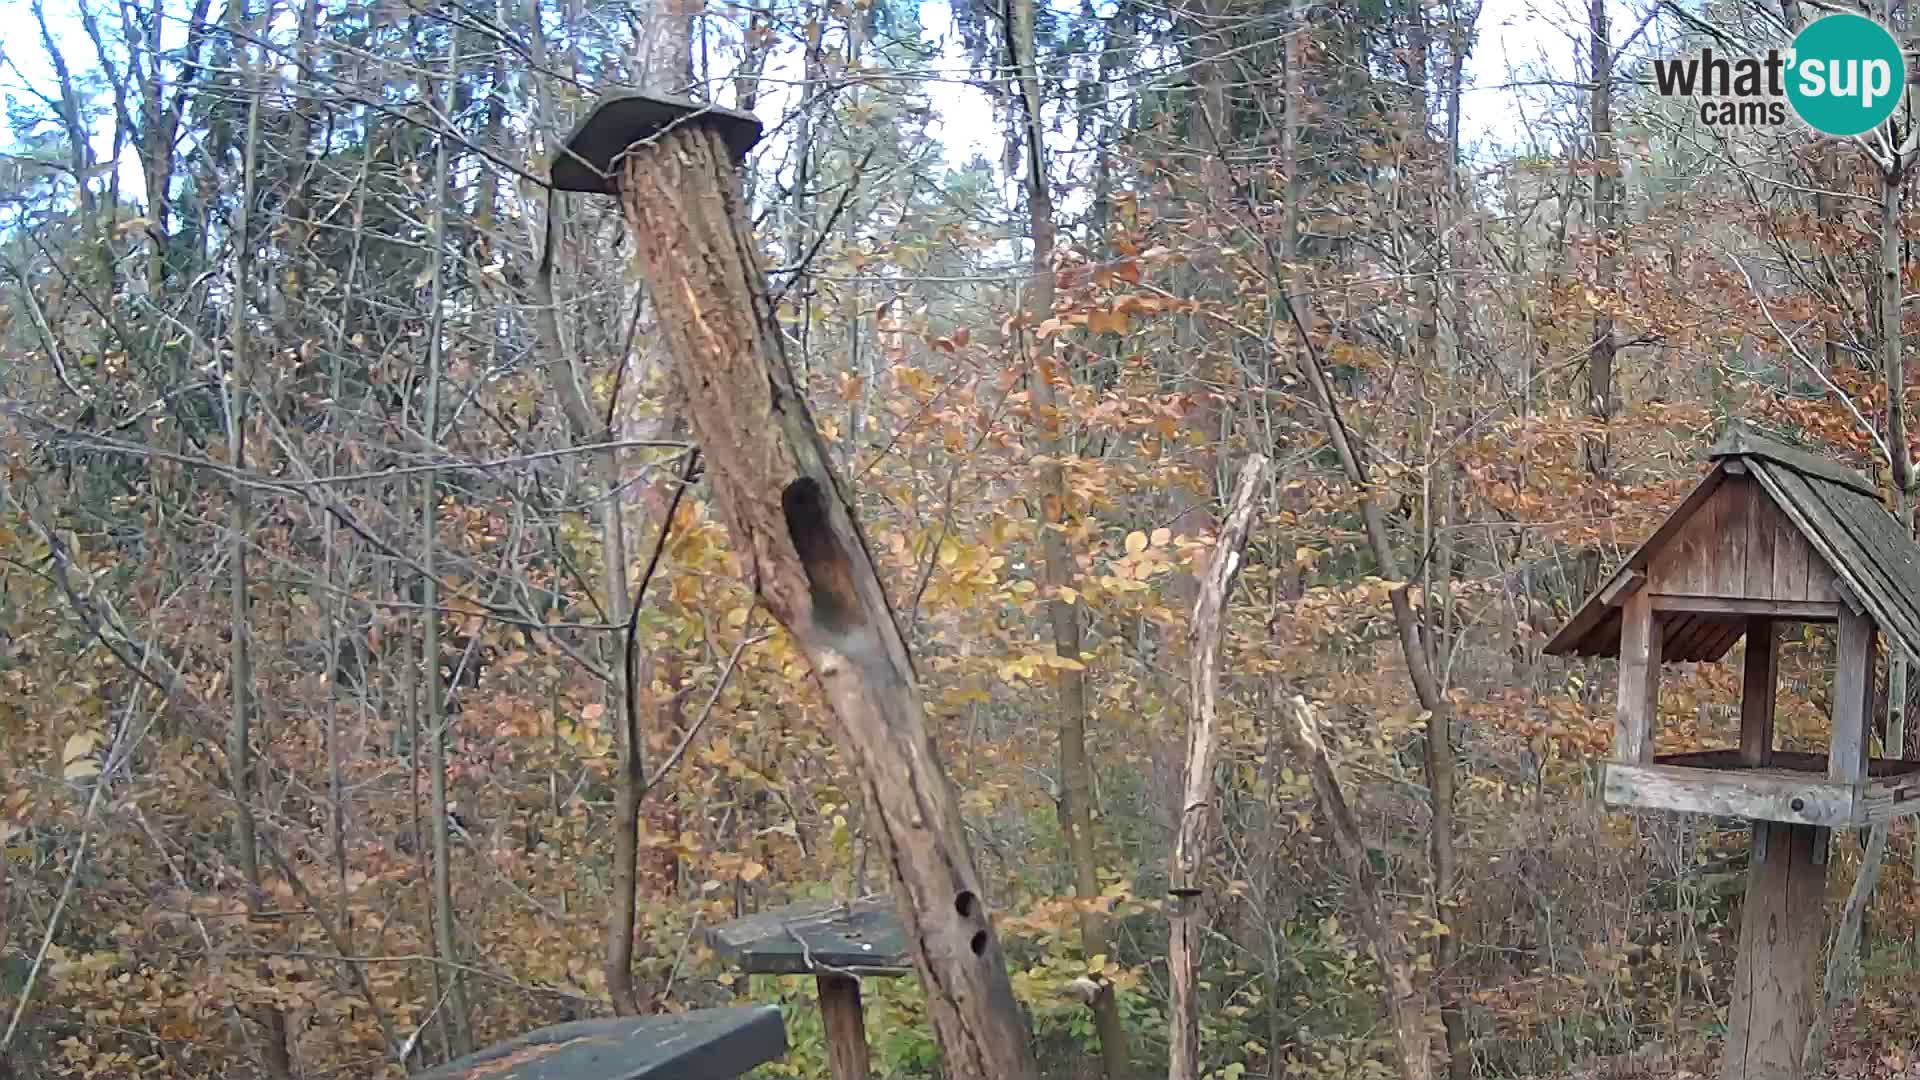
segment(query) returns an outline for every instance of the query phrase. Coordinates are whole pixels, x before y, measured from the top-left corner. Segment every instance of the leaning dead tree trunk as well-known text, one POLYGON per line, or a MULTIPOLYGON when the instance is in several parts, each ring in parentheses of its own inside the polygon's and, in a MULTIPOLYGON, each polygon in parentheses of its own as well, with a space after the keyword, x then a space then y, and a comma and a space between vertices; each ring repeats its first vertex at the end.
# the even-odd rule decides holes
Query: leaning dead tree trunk
POLYGON ((619 192, 696 439, 739 557, 762 602, 805 652, 832 716, 836 740, 852 761, 890 863, 898 906, 950 1077, 966 1080, 1022 1080, 1036 1076, 1025 1023, 1015 1000, 963 829, 957 796, 928 735, 916 676, 854 511, 792 375, 765 286, 733 162, 759 132, 754 118, 693 103, 624 95, 603 102, 555 164, 556 187, 619 192), (578 162, 593 166, 583 179, 578 162))
POLYGON ((1242 565, 1257 493, 1265 481, 1268 459, 1255 453, 1242 467, 1229 509, 1200 586, 1189 634, 1190 707, 1183 796, 1169 880, 1171 902, 1169 924, 1170 1045, 1169 1080, 1197 1080, 1201 1076, 1196 975, 1201 935, 1201 914, 1198 903, 1213 811, 1220 651, 1224 640, 1226 603, 1242 565))
POLYGON ((1318 805, 1351 879, 1352 893, 1362 930, 1384 976, 1383 999, 1393 1033, 1400 1072, 1404 1080, 1431 1080, 1425 997, 1414 982, 1412 949, 1404 932, 1395 924, 1358 823, 1348 804, 1319 730, 1319 725, 1305 699, 1296 694, 1289 703, 1290 718, 1275 725, 1293 758, 1306 764, 1318 805))

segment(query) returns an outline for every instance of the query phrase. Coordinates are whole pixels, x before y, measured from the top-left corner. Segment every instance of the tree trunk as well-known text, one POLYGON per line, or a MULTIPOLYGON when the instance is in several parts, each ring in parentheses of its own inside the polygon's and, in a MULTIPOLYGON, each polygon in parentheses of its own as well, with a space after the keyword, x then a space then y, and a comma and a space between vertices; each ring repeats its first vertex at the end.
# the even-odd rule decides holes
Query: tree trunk
MULTIPOLYGON (((1427 741, 1428 860, 1432 869, 1432 914, 1446 926, 1451 926, 1455 869, 1453 853, 1453 746, 1452 715, 1440 700, 1440 685, 1432 673, 1438 659, 1430 626, 1416 626, 1407 649, 1419 651, 1419 671, 1425 671, 1431 694, 1421 694, 1421 707, 1428 710, 1427 741)), ((1448 929, 1434 940, 1434 989, 1440 1000, 1440 1023, 1445 1032, 1449 1074, 1455 1080, 1468 1080, 1473 1072, 1473 1053, 1467 1039, 1467 1021, 1454 983, 1459 977, 1459 939, 1448 929)), ((1425 3, 1415 0, 1407 13, 1411 33, 1407 51, 1407 83, 1413 87, 1413 128, 1408 168, 1424 176, 1437 150, 1428 134, 1427 54, 1430 41, 1425 3)), ((1421 258, 1413 280, 1417 318, 1415 366, 1423 379, 1443 369, 1440 357, 1440 293, 1436 279, 1453 269, 1447 265, 1429 265, 1421 258)), ((1444 183, 1434 199, 1434 184, 1421 183, 1414 186, 1429 193, 1414 200, 1421 210, 1419 249, 1452 250, 1452 238, 1438 235, 1438 206, 1454 194, 1444 183)), ((1432 473, 1445 465, 1428 461, 1427 478, 1428 508, 1432 502, 1432 473)), ((1427 588, 1423 607, 1432 612, 1435 590, 1427 588)), ((1404 594, 1393 606, 1397 622, 1406 603, 1404 594)), ((1452 562, 1440 566, 1441 575, 1452 575, 1452 562)), ((1382 562, 1381 575, 1400 581, 1382 562)), ((1415 671, 1414 655, 1407 655, 1407 672, 1415 671)), ((1452 166, 1442 168, 1443 178, 1452 182, 1452 166)), ((1432 521, 1431 513, 1423 513, 1423 521, 1432 521)))
MULTIPOLYGON (((1611 118, 1612 53, 1605 0, 1589 0, 1589 49, 1593 78, 1590 119, 1595 161, 1593 210, 1597 253, 1596 291, 1602 307, 1595 312, 1588 361, 1588 415, 1598 430, 1589 433, 1585 441, 1586 462, 1590 476, 1597 485, 1611 480, 1611 452, 1609 426, 1615 410, 1615 326, 1611 308, 1617 283, 1619 261, 1617 160, 1611 118)), ((1589 589, 1598 587, 1597 579, 1585 582, 1589 589)))
POLYGON ((1228 514, 1199 587, 1189 634, 1190 702, 1182 800, 1169 875, 1169 935, 1170 1040, 1169 1080, 1198 1080, 1201 1075, 1197 974, 1203 913, 1200 906, 1214 804, 1214 772, 1217 749, 1217 706, 1220 652, 1224 644, 1227 601, 1243 563, 1257 492, 1266 479, 1267 459, 1255 453, 1241 469, 1228 514))
POLYGON ((1293 756, 1307 765, 1315 795, 1352 882, 1361 929, 1384 976, 1382 992, 1403 1080, 1428 1080, 1432 1074, 1426 1025, 1426 1003, 1413 978, 1412 949, 1383 897, 1380 879, 1360 830, 1347 803, 1312 712, 1304 699, 1296 695, 1290 702, 1291 717, 1276 724, 1293 756))
MULTIPOLYGON (((230 316, 231 371, 228 383, 227 418, 228 453, 233 475, 228 544, 230 607, 230 673, 231 713, 227 749, 229 776, 235 809, 231 830, 235 853, 248 886, 246 905, 250 913, 257 911, 265 895, 260 871, 253 797, 252 717, 254 676, 250 647, 248 542, 251 527, 249 491, 240 479, 246 468, 247 415, 253 367, 248 305, 253 273, 251 219, 255 201, 261 121, 261 73, 243 50, 241 64, 250 94, 243 151, 242 190, 234 224, 234 269, 230 316)), ((262 1007, 256 1016, 266 1031, 265 1065, 270 1076, 282 1079, 291 1076, 285 1015, 276 1008, 262 1007)), ((244 5, 236 4, 233 19, 237 30, 246 22, 244 5)))
MULTIPOLYGON (((1025 182, 1032 247, 1027 300, 1029 327, 1020 334, 1027 351, 1029 382, 1047 434, 1040 447, 1047 460, 1041 474, 1042 579, 1050 595, 1047 608, 1057 655, 1077 663, 1081 661, 1081 608, 1058 595, 1072 585, 1075 563, 1064 532, 1072 513, 1063 459, 1070 449, 1060 434, 1061 416, 1053 383, 1056 371, 1064 382, 1072 379, 1051 354, 1038 355, 1030 328, 1049 318, 1053 305, 1054 212, 1041 121, 1041 91, 1034 39, 1034 0, 1014 0, 1008 42, 1018 79, 1026 169, 1025 182)), ((1092 810, 1093 784, 1086 743, 1088 704, 1084 669, 1056 671, 1059 753, 1059 818, 1072 867, 1076 895, 1090 901, 1100 896, 1092 810)), ((1127 1036, 1111 981, 1099 975, 1091 1001, 1107 1080, 1123 1080, 1130 1068, 1127 1036)), ((1083 955, 1112 956, 1106 918, 1087 910, 1080 917, 1083 955)))
POLYGON ((856 771, 895 881, 899 909, 949 1075, 960 1080, 1023 1080, 1036 1076, 1026 1027, 1013 994, 962 824, 957 796, 927 733, 917 678, 853 510, 790 369, 748 227, 738 179, 722 135, 707 124, 681 124, 629 152, 624 173, 623 203, 693 429, 706 457, 711 484, 757 595, 805 653, 834 720, 835 736, 856 771))
MULTIPOLYGON (((1430 855, 1434 864, 1436 902, 1443 913, 1451 897, 1439 887, 1444 880, 1450 889, 1453 880, 1451 818, 1454 782, 1451 746, 1451 703, 1445 698, 1429 661, 1422 632, 1386 528, 1385 516, 1359 452, 1342 417, 1319 356, 1306 329, 1303 295, 1296 293, 1296 328, 1303 371, 1322 409, 1326 427, 1348 485, 1361 496, 1359 507, 1368 544, 1383 578, 1395 583, 1388 596, 1405 664, 1418 701, 1427 716, 1425 764, 1430 802, 1436 815, 1431 827, 1430 855), (1439 820, 1443 808, 1450 820, 1439 820)), ((1423 1059, 1428 1044, 1422 1026, 1419 1044, 1423 1059)), ((1427 1076, 1431 1065, 1421 1064, 1417 1075, 1427 1076)), ((1405 1068, 1414 1076, 1411 1058, 1405 1068)), ((1402 1050, 1412 1051, 1411 1041, 1402 1050)))
MULTIPOLYGON (((447 681, 440 676, 439 600, 436 577, 438 470, 427 469, 421 483, 422 573, 422 657, 426 712, 425 733, 429 776, 432 853, 432 899, 436 954, 452 987, 440 1013, 452 1057, 463 1057, 472 1051, 468 1011, 454 930, 455 911, 452 898, 446 751, 450 736, 446 707, 447 681)), ((432 261, 431 304, 423 425, 428 445, 438 445, 439 407, 443 361, 446 211, 450 133, 442 129, 437 140, 434 175, 434 198, 428 241, 432 261)), ((458 73, 458 33, 449 35, 446 90, 437 112, 444 118, 458 73)), ((430 76, 425 76, 428 95, 433 94, 430 76)), ((419 762, 420 746, 413 747, 414 761, 419 762)))

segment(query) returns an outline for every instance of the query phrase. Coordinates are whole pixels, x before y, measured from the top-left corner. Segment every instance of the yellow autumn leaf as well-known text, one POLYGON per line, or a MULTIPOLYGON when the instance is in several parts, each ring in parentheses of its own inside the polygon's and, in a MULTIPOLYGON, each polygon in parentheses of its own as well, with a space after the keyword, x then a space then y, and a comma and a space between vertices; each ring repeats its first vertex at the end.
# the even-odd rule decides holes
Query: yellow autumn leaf
POLYGON ((91 754, 98 745, 99 737, 94 731, 84 731, 71 736, 65 743, 62 759, 63 764, 74 762, 91 754))
POLYGON ((1151 536, 1151 544, 1155 547, 1163 547, 1169 544, 1171 539, 1171 530, 1165 527, 1161 527, 1154 530, 1151 536))
POLYGON ((99 765, 90 758, 82 758, 68 763, 63 770, 63 777, 68 780, 77 780, 97 775, 100 771, 99 765))
POLYGON ((1122 336, 1128 332, 1130 320, 1126 312, 1115 310, 1099 310, 1088 313, 1086 325, 1088 332, 1095 334, 1108 332, 1122 336))
POLYGON ((1148 536, 1143 532, 1137 530, 1129 533, 1125 539, 1125 548, 1129 554, 1137 555, 1145 550, 1149 545, 1148 536))

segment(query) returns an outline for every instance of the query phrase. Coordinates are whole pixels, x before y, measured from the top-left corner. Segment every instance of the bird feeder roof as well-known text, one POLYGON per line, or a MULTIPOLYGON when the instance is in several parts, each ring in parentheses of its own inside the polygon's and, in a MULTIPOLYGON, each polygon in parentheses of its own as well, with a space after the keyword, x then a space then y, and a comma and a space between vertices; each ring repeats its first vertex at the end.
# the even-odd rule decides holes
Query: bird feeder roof
POLYGON ((634 91, 617 91, 603 96, 556 154, 550 166, 551 185, 558 190, 613 195, 618 193, 619 160, 631 146, 654 138, 682 124, 700 123, 717 127, 738 164, 761 136, 761 122, 756 116, 706 102, 634 91))
POLYGON ((1646 583, 1649 575, 1668 577, 1661 590, 1700 594, 1701 614, 1664 620, 1664 662, 1718 660, 1745 631, 1745 618, 1707 612, 1715 600, 1730 613, 1740 601, 1777 602, 1782 614, 1819 622, 1817 601, 1793 606, 1777 583, 1787 575, 1760 563, 1805 559, 1806 596, 1830 595, 1873 620, 1892 643, 1920 657, 1920 546, 1886 509, 1875 486, 1857 473, 1823 458, 1734 427, 1709 454, 1713 468, 1624 564, 1581 606, 1545 647, 1548 654, 1615 657, 1620 652, 1622 597, 1646 583), (1741 567, 1730 575, 1723 570, 1697 570, 1691 588, 1684 581, 1687 568, 1706 566, 1717 559, 1741 567))

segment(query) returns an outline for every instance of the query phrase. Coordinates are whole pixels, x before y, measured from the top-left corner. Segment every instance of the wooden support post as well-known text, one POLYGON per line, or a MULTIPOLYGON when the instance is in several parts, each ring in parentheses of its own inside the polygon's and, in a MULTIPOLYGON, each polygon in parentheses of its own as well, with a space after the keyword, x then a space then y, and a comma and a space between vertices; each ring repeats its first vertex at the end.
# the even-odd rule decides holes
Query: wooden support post
POLYGON ((727 115, 707 104, 624 97, 605 102, 595 115, 615 125, 619 109, 640 119, 610 136, 588 122, 569 144, 575 153, 618 142, 613 171, 640 271, 723 519, 751 590, 805 655, 880 841, 904 931, 926 994, 928 1016, 944 1055, 944 1075, 958 1080, 1031 1080, 1036 1074, 1027 1025, 1015 998, 988 910, 988 895, 970 852, 957 794, 928 732, 916 672, 854 512, 850 485, 838 475, 784 352, 784 337, 768 295, 727 135, 752 119, 727 115))
POLYGON ((864 1027, 864 1016, 860 984, 857 978, 836 973, 821 973, 816 976, 817 993, 822 1015, 832 1080, 870 1080, 870 1051, 864 1027))
POLYGON ((1869 749, 1868 719, 1871 714, 1876 628, 1871 618, 1843 609, 1839 617, 1836 666, 1833 684, 1832 730, 1829 754, 1830 779, 1857 784, 1866 777, 1869 749))
POLYGON ((1734 985, 1731 993, 1720 1080, 1801 1080, 1801 1054, 1817 1010, 1816 986, 1825 934, 1824 902, 1826 866, 1814 860, 1816 835, 1824 831, 1812 826, 1756 821, 1734 985))
POLYGON ((1771 618, 1757 617, 1748 619, 1741 705, 1741 763, 1749 767, 1764 767, 1772 761, 1776 695, 1778 644, 1777 625, 1771 618))
POLYGON ((1613 758, 1619 762, 1648 763, 1653 756, 1654 732, 1662 651, 1661 627, 1653 611, 1649 593, 1643 589, 1627 596, 1622 605, 1622 627, 1613 758))

